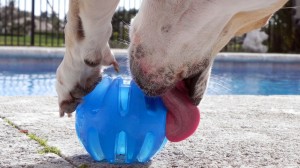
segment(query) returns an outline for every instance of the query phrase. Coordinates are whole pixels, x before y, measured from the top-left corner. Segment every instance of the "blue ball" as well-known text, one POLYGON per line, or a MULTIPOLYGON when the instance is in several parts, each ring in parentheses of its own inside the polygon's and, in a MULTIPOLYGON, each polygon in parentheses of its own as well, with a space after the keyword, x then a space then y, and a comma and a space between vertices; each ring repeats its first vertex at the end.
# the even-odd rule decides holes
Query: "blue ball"
POLYGON ((166 114, 167 110, 160 97, 151 97, 145 96, 138 86, 132 81, 128 81, 124 80, 120 77, 113 79, 109 77, 104 77, 102 80, 91 93, 84 97, 83 102, 77 107, 76 114, 76 131, 79 139, 87 151, 95 161, 107 161, 111 163, 122 163, 145 162, 149 161, 165 144, 167 141, 165 136, 166 120, 166 114))

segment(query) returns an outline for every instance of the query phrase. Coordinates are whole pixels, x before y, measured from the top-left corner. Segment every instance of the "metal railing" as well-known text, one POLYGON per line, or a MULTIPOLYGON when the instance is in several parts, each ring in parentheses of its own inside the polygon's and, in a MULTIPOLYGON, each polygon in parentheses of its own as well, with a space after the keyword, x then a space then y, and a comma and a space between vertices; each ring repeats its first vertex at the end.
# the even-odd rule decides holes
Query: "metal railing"
MULTIPOLYGON (((69 0, 0 0, 0 46, 36 46, 59 47, 64 47, 64 26, 66 22, 66 16, 69 0)), ((300 53, 300 18, 294 18, 294 13, 299 12, 300 14, 300 9, 284 8, 275 14, 268 26, 263 29, 269 36, 268 40, 263 43, 269 48, 269 52, 296 52, 300 53)), ((142 0, 121 0, 112 20, 113 30, 110 40, 111 47, 116 48, 127 48, 129 41, 128 33, 130 21, 135 15, 137 13, 142 0)), ((226 47, 224 47, 223 51, 243 51, 242 44, 245 36, 233 38, 226 47)), ((297 3, 300 4, 300 0, 290 0, 286 6, 295 6, 297 3)))
POLYGON ((64 36, 63 31, 65 23, 65 19, 67 8, 66 4, 67 0, 0 0, 0 45, 11 46, 47 46, 51 47, 62 46, 64 45, 64 36))

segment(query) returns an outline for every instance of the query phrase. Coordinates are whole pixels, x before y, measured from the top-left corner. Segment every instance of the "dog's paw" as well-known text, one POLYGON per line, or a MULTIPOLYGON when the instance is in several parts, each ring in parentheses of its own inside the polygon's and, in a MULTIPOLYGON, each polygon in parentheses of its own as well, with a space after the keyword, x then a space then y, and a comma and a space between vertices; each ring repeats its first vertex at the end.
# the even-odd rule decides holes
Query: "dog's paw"
POLYGON ((56 74, 57 79, 56 86, 56 90, 58 95, 59 111, 61 118, 66 114, 71 117, 71 113, 75 111, 77 107, 81 102, 83 97, 92 91, 102 79, 101 68, 102 65, 112 65, 117 72, 119 70, 119 66, 111 52, 108 45, 101 53, 99 57, 91 57, 90 55, 86 55, 90 57, 74 57, 68 54, 72 53, 67 51, 64 59, 58 68, 56 74))
POLYGON ((101 80, 101 73, 99 67, 91 68, 94 70, 90 70, 87 74, 87 72, 83 70, 82 72, 70 71, 65 71, 61 69, 65 69, 62 66, 58 68, 57 75, 57 79, 56 88, 58 96, 59 106, 59 111, 61 118, 66 112, 71 117, 71 113, 75 111, 77 106, 81 102, 82 98, 83 97, 92 91, 101 80), (74 76, 71 79, 70 76, 74 76))

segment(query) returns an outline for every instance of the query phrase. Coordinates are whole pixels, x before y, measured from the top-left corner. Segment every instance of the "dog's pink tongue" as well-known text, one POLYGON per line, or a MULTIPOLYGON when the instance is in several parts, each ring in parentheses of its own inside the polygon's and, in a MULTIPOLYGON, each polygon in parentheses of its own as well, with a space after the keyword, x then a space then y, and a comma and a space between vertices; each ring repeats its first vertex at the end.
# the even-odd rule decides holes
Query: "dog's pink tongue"
POLYGON ((187 138, 193 134, 197 128, 200 121, 200 112, 198 108, 192 102, 188 96, 188 92, 185 86, 184 82, 179 82, 176 86, 176 87, 169 91, 164 95, 162 96, 164 103, 168 110, 167 116, 166 127, 166 135, 168 140, 172 142, 178 142, 183 140, 187 138))

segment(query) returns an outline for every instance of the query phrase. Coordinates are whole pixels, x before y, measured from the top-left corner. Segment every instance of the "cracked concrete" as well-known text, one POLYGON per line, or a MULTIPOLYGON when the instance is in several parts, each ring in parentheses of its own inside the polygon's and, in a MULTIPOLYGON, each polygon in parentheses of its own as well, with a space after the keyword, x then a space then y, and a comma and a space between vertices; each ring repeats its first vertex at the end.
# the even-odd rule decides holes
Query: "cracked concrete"
POLYGON ((21 133, 16 129, 7 123, 7 122, 0 118, 0 131, 1 129, 0 138, 0 148, 1 146, 0 155, 1 159, 0 160, 0 167, 33 167, 38 165, 38 167, 72 167, 72 165, 60 157, 54 154, 48 153, 50 154, 40 154, 39 152, 42 148, 38 143, 34 141, 29 139, 25 134, 21 133))
POLYGON ((119 165, 112 165, 101 162, 94 162, 81 145, 76 137, 74 123, 74 118, 58 118, 57 97, 0 97, 0 117, 7 119, 15 124, 21 129, 27 130, 32 133, 43 139, 47 139, 48 145, 56 147, 61 150, 62 157, 54 154, 40 154, 39 152, 42 148, 38 143, 28 138, 26 135, 10 125, 1 118, 0 121, 0 167, 78 167, 82 166, 95 167, 162 167, 269 167, 300 167, 300 96, 206 96, 200 107, 201 111, 201 123, 196 133, 188 139, 179 143, 168 143, 164 149, 147 164, 119 165))

